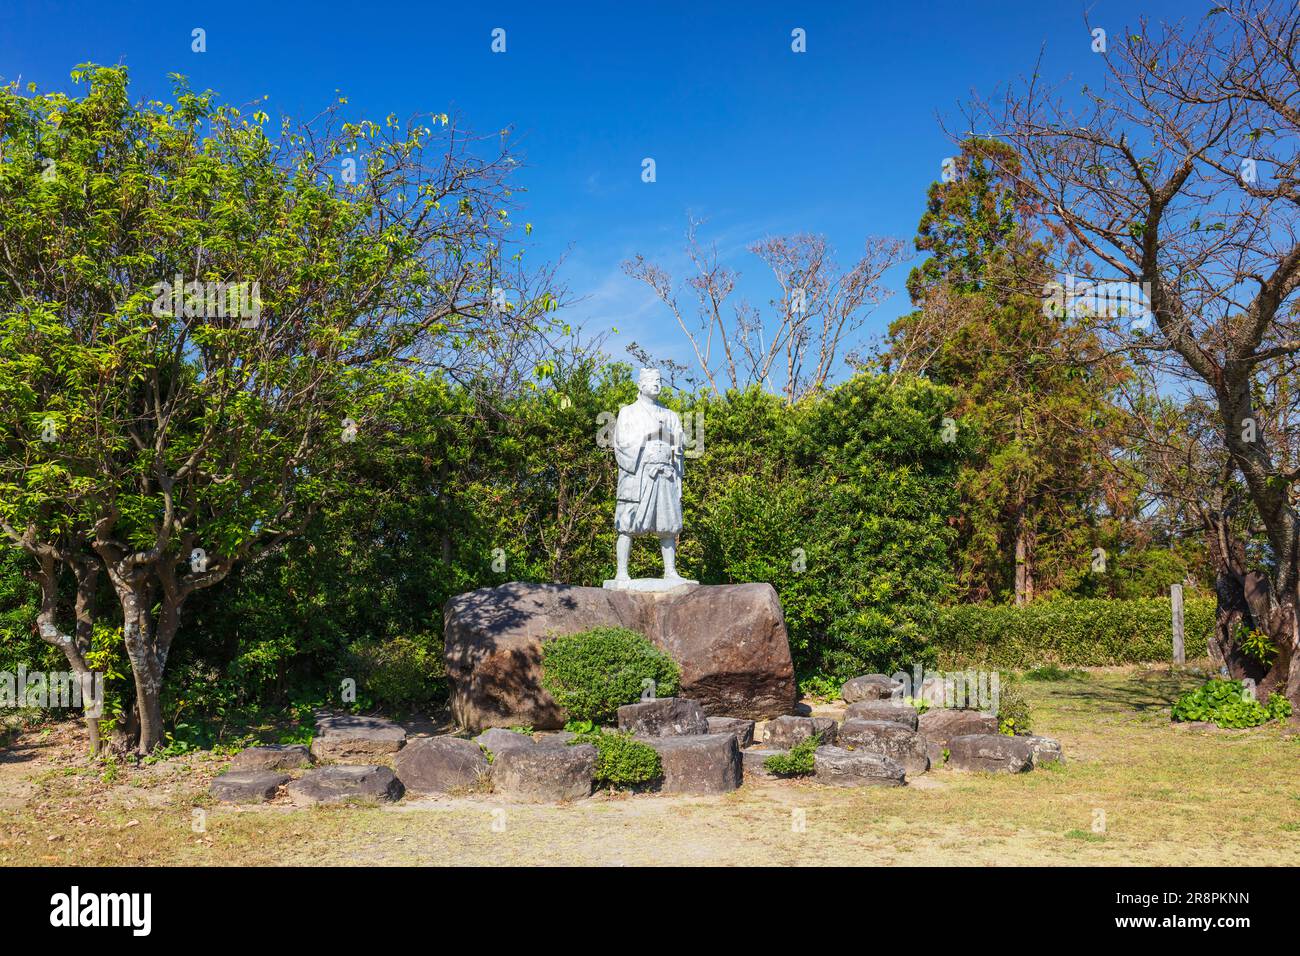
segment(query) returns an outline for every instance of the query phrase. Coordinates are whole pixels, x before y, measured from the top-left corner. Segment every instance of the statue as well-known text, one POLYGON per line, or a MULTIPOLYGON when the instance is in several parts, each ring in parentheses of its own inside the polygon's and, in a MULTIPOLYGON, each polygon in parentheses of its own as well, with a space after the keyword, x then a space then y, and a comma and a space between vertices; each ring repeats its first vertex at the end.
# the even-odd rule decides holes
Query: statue
POLYGON ((657 591, 698 583, 678 576, 675 565, 676 542, 682 526, 681 487, 684 460, 685 436, 679 414, 657 403, 661 388, 660 372, 655 369, 642 369, 638 380, 638 400, 619 409, 614 435, 614 449, 618 472, 615 524, 617 532, 617 569, 615 578, 604 582, 606 588, 657 591), (633 537, 654 534, 659 540, 664 568, 663 579, 631 579, 628 574, 628 563, 633 537))

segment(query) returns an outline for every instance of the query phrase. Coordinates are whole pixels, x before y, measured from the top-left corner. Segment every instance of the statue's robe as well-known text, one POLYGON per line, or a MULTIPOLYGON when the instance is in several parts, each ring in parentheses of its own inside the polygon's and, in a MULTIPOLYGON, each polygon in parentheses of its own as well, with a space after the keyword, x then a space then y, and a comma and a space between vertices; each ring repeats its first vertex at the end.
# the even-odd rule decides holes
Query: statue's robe
POLYGON ((682 527, 681 492, 685 439, 680 417, 672 410, 639 399, 620 409, 615 427, 614 448, 619 471, 615 523, 617 532, 632 535, 678 535, 682 527))

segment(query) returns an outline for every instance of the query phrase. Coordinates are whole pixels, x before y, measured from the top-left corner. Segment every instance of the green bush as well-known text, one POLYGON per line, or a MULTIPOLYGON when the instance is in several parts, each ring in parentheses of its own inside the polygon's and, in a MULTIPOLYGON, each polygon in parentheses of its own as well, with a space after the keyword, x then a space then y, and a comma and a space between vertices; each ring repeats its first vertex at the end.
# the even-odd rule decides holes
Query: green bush
MULTIPOLYGON (((1171 608, 1169 599, 1089 600, 1054 599, 1034 602, 1024 606, 962 605, 940 609, 932 642, 941 667, 957 668, 977 665, 1013 669, 1026 669, 1051 665, 1063 667, 1107 666, 1172 660, 1171 608)), ((1214 599, 1194 598, 1185 601, 1185 645, 1193 657, 1207 648, 1214 624, 1214 599)))
POLYGON ((1292 714, 1291 704, 1278 693, 1271 694, 1266 705, 1261 705, 1254 697, 1246 692, 1241 681, 1214 679, 1180 698, 1173 706, 1171 718, 1175 721, 1207 721, 1224 728, 1245 728, 1257 726, 1273 720, 1284 720, 1292 714))
POLYGON ((662 777, 662 758, 652 747, 636 740, 630 733, 616 732, 602 732, 598 730, 573 741, 591 743, 597 748, 597 759, 593 779, 598 786, 627 787, 647 783, 662 777))
POLYGON ((628 629, 615 627, 597 627, 588 631, 558 637, 545 643, 542 650, 542 685, 572 720, 609 723, 616 719, 618 707, 639 700, 646 679, 654 681, 656 696, 669 697, 676 693, 680 679, 680 669, 670 656, 657 648, 644 636, 628 629))
POLYGON ((426 708, 446 698, 447 686, 440 640, 429 634, 417 638, 399 637, 383 640, 362 640, 349 645, 349 660, 355 669, 358 686, 375 703, 397 714, 403 714, 418 708, 426 708))
POLYGON ((807 775, 814 771, 815 752, 820 744, 821 734, 813 734, 792 747, 789 751, 767 757, 763 766, 770 772, 784 776, 807 775))
POLYGON ((1011 736, 1031 733, 1031 712, 1029 704, 1023 693, 1018 680, 1011 676, 999 681, 998 709, 997 715, 999 733, 1011 736))
POLYGON ((1026 680, 1038 682, 1057 682, 1074 679, 1084 675, 1084 671, 1077 669, 1066 669, 1054 664, 1047 664, 1027 671, 1021 676, 1026 680))

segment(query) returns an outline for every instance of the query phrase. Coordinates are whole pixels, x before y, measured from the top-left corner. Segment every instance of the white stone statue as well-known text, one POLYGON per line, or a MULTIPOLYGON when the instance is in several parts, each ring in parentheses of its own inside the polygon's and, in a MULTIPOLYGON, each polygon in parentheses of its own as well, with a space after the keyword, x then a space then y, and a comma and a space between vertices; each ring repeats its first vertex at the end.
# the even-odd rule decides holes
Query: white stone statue
POLYGON ((682 527, 681 493, 686 436, 677 413, 660 405, 657 400, 661 390, 660 372, 655 369, 642 369, 639 377, 638 400, 620 409, 614 432, 614 449, 618 472, 615 524, 617 532, 617 569, 615 578, 604 582, 606 588, 658 591, 698 583, 678 576, 675 565, 676 541, 682 527), (628 563, 633 537, 654 534, 659 540, 664 566, 663 579, 631 579, 628 574, 628 563))

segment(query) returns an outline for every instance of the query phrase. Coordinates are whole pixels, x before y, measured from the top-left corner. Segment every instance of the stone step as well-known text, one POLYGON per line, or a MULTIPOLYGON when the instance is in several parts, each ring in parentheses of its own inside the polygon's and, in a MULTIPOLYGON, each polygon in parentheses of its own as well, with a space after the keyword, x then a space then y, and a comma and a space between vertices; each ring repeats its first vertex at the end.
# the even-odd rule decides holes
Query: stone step
POLYGON ((720 793, 737 789, 742 783, 742 762, 735 736, 728 734, 698 734, 637 738, 653 748, 660 754, 664 774, 660 789, 664 793, 720 793))
POLYGON ((839 728, 838 745, 844 749, 875 754, 885 757, 899 764, 910 774, 918 774, 928 771, 930 762, 926 738, 921 734, 897 722, 880 720, 848 719, 839 728))
POLYGON ((497 753, 490 769, 494 792, 514 800, 533 802, 567 802, 591 796, 597 756, 597 748, 588 744, 565 746, 533 744, 525 747, 512 747, 497 753))
POLYGON ((231 770, 284 770, 305 768, 311 766, 312 759, 307 746, 298 744, 266 745, 248 748, 235 755, 231 763, 231 770))
POLYGON ((408 791, 417 794, 447 793, 473 790, 482 787, 489 772, 489 762, 482 748, 475 741, 445 735, 412 740, 394 758, 394 767, 397 777, 408 791))
POLYGON ((232 803, 259 803, 272 799, 276 794, 278 788, 292 780, 288 774, 264 770, 233 770, 214 778, 209 791, 218 801, 232 803))
POLYGON ((311 746, 311 754, 318 760, 339 762, 376 757, 396 753, 402 748, 406 740, 406 730, 391 722, 380 718, 345 714, 319 713, 316 722, 316 735, 311 746))
POLYGON ((819 747, 814 754, 814 779, 820 783, 837 786, 903 786, 906 781, 906 772, 903 766, 887 757, 861 751, 850 751, 840 747, 819 747))
POLYGON ((368 801, 372 800, 389 801, 399 799, 403 792, 402 784, 388 767, 376 765, 336 765, 312 770, 287 785, 286 790, 292 802, 297 804, 338 803, 356 800, 368 801))

